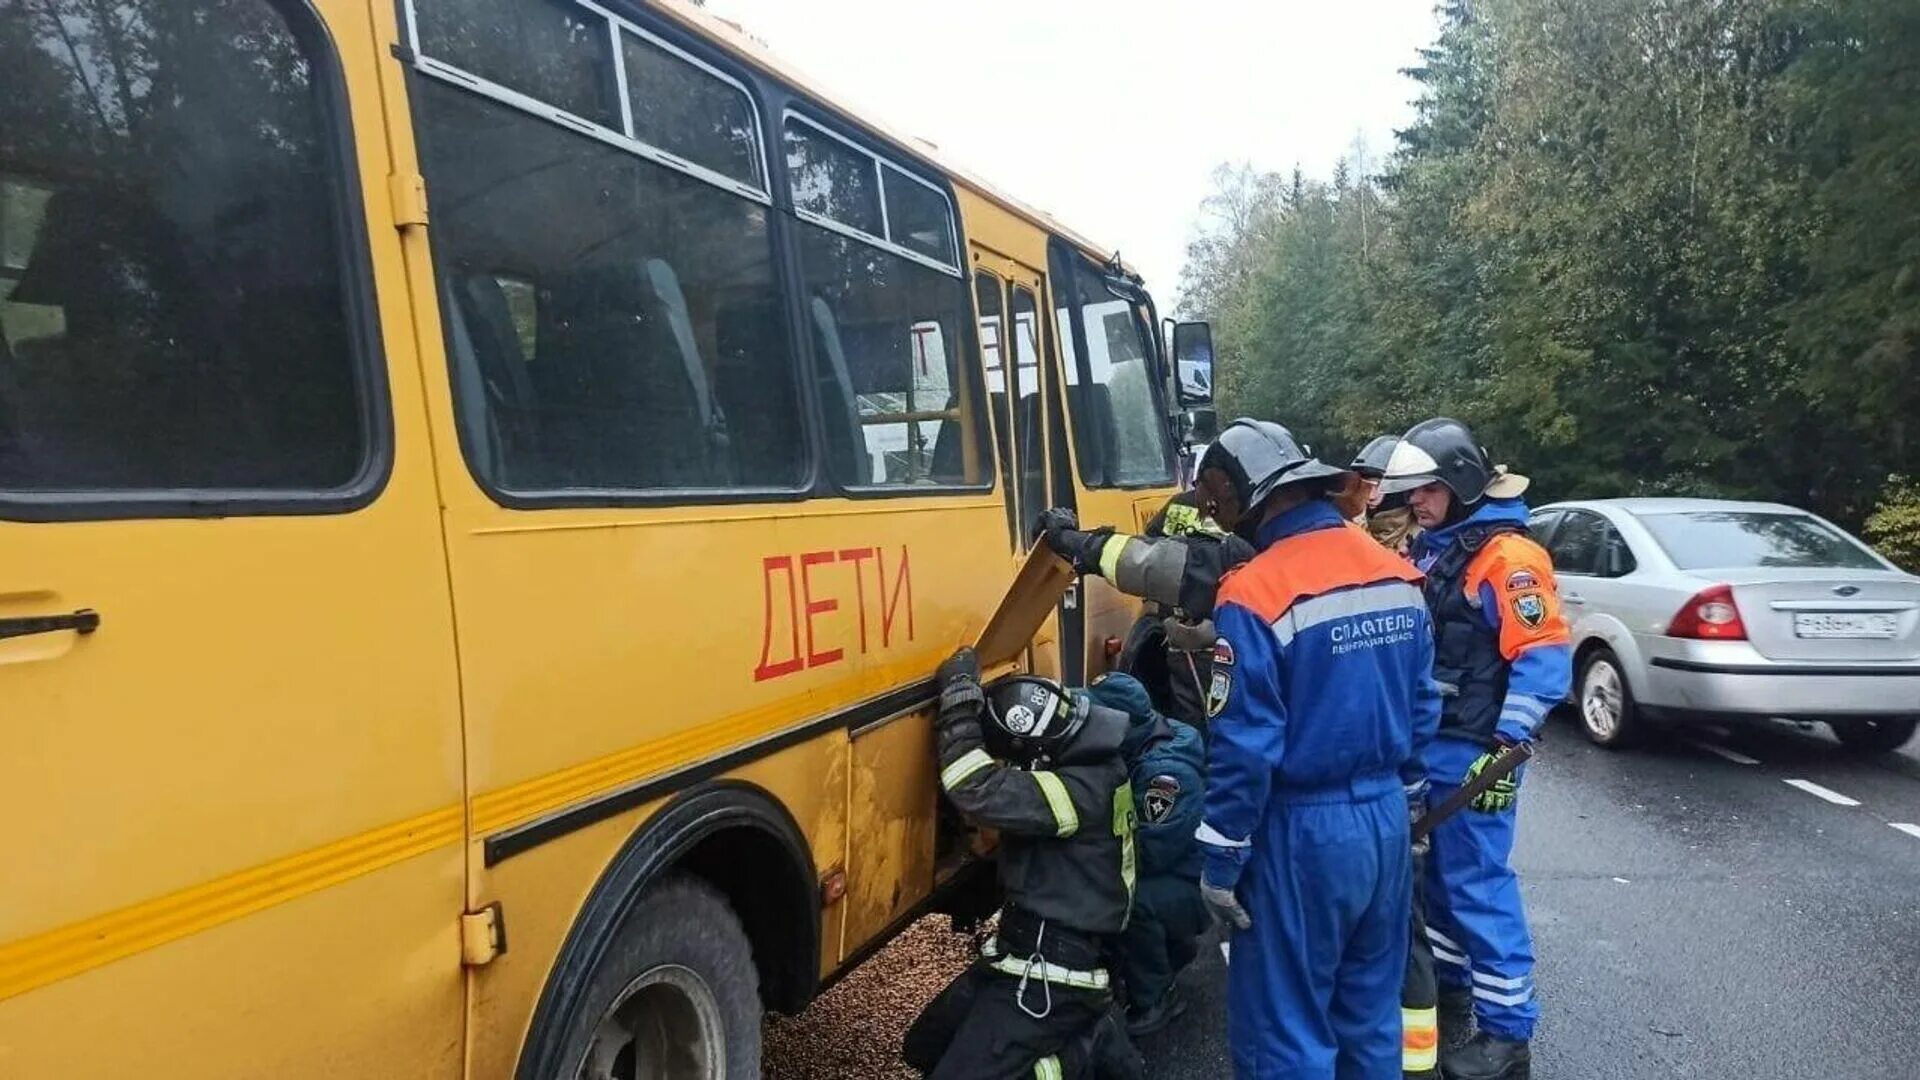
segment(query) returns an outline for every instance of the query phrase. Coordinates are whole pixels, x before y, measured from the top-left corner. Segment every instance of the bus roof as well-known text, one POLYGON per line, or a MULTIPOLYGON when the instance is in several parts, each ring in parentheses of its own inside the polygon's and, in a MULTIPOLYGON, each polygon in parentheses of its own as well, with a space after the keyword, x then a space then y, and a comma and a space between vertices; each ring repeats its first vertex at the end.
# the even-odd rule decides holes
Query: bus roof
MULTIPOLYGON (((1113 258, 1115 250, 1093 242, 1049 214, 998 189, 943 154, 936 145, 925 139, 900 133, 873 119, 872 114, 829 92, 816 81, 780 57, 740 25, 683 0, 645 0, 665 14, 748 63, 774 75, 843 113, 893 145, 894 149, 910 155, 986 199, 1098 257, 1103 262, 1113 258)), ((1138 273, 1122 259, 1122 266, 1130 273, 1138 273)))

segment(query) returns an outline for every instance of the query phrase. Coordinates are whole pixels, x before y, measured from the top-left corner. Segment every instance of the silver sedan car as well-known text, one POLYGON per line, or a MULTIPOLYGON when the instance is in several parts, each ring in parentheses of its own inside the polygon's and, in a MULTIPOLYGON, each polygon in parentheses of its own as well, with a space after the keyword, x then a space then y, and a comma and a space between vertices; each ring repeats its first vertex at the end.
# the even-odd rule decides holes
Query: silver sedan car
POLYGON ((1840 528, 1808 512, 1777 504, 1689 499, 1636 498, 1557 503, 1538 509, 1530 520, 1533 536, 1551 552, 1575 647, 1574 697, 1586 736, 1603 747, 1628 744, 1651 723, 1721 723, 1778 718, 1827 723, 1845 746, 1866 753, 1887 752, 1910 740, 1920 720, 1920 578, 1902 571, 1840 528))

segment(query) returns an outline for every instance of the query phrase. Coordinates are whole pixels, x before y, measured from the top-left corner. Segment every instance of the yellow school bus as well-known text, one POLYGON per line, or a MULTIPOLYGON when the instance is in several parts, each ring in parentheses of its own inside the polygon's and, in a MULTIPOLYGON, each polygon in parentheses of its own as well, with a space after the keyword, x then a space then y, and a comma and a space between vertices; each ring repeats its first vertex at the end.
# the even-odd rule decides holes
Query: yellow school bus
MULTIPOLYGON (((0 1077, 757 1077, 761 1010, 794 1010, 894 931, 974 878, 968 838, 941 817, 931 749, 931 671, 986 618, 1012 578, 1040 507, 1076 503, 1084 519, 1136 526, 1174 490, 1172 392, 1150 298, 1109 254, 850 112, 701 10, 620 0, 0 0, 0 793, 9 833, 0 888, 0 1077)), ((1096 582, 1036 637, 1029 663, 1075 683, 1104 664, 1132 609, 1096 582)))

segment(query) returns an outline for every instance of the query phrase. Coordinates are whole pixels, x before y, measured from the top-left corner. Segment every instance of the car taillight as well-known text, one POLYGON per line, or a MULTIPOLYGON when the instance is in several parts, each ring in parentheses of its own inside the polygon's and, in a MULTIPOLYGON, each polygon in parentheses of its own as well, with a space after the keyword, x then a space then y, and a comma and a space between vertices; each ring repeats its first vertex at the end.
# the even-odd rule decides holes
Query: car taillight
POLYGON ((1748 635, 1729 585, 1716 585, 1702 591, 1690 599, 1672 619, 1667 631, 1669 636, 1705 640, 1746 640, 1748 635))

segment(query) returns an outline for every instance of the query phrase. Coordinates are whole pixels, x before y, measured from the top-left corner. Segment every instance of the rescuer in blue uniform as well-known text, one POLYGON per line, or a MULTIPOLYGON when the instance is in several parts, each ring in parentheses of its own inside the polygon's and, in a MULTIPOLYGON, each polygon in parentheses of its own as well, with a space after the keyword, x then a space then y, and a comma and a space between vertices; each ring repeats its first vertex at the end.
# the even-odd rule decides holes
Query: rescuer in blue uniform
POLYGON ((1237 1076, 1261 1080, 1397 1080, 1402 1070, 1400 993, 1407 960, 1411 870, 1409 818, 1425 793, 1420 754, 1439 720, 1439 692, 1432 675, 1433 638, 1416 571, 1343 519, 1328 497, 1343 485, 1344 471, 1315 461, 1278 424, 1241 420, 1225 428, 1201 461, 1200 476, 1222 525, 1251 536, 1260 553, 1223 581, 1214 617, 1220 633, 1210 691, 1209 776, 1199 837, 1205 850, 1202 895, 1233 933, 1229 970, 1228 1038, 1237 1076))
MULTIPOLYGON (((1423 531, 1414 547, 1435 629, 1435 676, 1446 695, 1439 732, 1427 756, 1432 798, 1438 801, 1486 767, 1502 748, 1532 740, 1549 710, 1566 696, 1571 678, 1570 634, 1559 604, 1550 558, 1527 534, 1526 479, 1497 470, 1465 424, 1442 417, 1417 425, 1405 434, 1389 461, 1380 491, 1405 494, 1423 531)), ((1517 772, 1476 797, 1469 810, 1440 824, 1432 836, 1426 883, 1428 931, 1441 992, 1442 1069, 1453 1080, 1522 1080, 1530 1074, 1530 1041, 1538 1017, 1532 941, 1511 856, 1521 773, 1517 772), (1470 1042, 1458 1043, 1469 1020, 1468 1005, 1479 1029, 1470 1042)))
POLYGON ((1161 1030, 1184 1013, 1185 1004, 1175 991, 1175 978, 1198 954, 1198 939, 1211 921, 1198 891, 1202 858, 1195 834, 1200 822, 1205 773, 1205 746, 1197 729, 1157 712, 1146 687, 1130 674, 1110 673, 1097 677, 1087 692, 1095 702, 1128 715, 1131 724, 1121 750, 1128 763, 1137 823, 1136 846, 1138 869, 1133 910, 1120 944, 1120 968, 1128 1002, 1126 1027, 1136 1038, 1161 1030))

